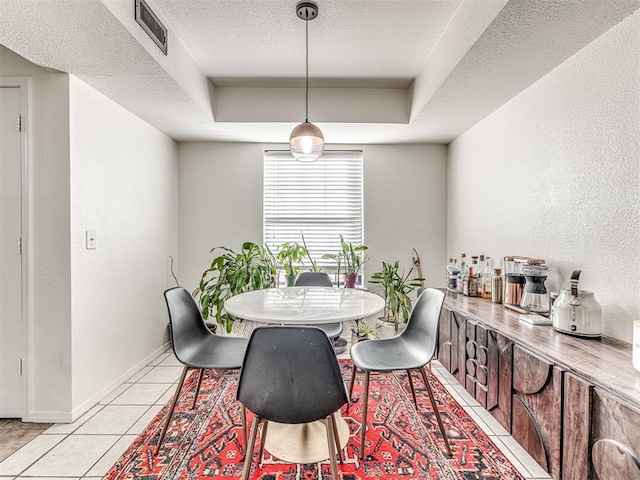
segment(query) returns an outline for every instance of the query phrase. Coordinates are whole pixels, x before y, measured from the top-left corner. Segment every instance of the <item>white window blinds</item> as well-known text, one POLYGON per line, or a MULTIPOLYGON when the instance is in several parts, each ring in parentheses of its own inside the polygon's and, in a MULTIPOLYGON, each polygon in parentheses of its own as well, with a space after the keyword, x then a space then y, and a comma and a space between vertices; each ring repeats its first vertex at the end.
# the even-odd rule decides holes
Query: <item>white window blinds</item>
POLYGON ((340 251, 339 234, 343 235, 346 242, 352 242, 354 246, 363 244, 363 157, 361 151, 325 151, 319 159, 312 163, 302 163, 295 160, 288 151, 264 151, 264 242, 275 254, 280 245, 289 241, 302 242, 302 231, 312 257, 323 270, 333 270, 336 265, 335 261, 321 258, 324 253, 336 253, 340 251))

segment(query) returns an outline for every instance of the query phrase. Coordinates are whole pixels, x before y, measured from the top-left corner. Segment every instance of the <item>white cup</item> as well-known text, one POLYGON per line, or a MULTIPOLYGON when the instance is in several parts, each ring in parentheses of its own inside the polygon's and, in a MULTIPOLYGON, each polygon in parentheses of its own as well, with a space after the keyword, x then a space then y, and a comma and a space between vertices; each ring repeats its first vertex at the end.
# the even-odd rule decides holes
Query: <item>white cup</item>
POLYGON ((633 339, 633 367, 640 371, 640 320, 634 322, 633 339))

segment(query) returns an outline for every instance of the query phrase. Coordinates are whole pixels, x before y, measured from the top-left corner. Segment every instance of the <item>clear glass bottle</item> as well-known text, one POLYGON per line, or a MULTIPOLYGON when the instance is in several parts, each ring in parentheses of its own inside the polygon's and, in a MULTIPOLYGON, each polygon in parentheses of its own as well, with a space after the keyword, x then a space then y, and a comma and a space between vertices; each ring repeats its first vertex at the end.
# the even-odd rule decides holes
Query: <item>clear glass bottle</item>
POLYGON ((476 277, 477 275, 479 270, 478 265, 478 256, 471 256, 471 263, 470 268, 473 268, 473 272, 475 272, 476 277))
POLYGON ((479 259, 477 267, 477 269, 474 269, 475 274, 478 279, 478 296, 481 296, 482 292, 482 275, 484 274, 485 256, 483 255, 479 255, 479 259))
POLYGON ((457 264, 457 259, 453 258, 455 259, 450 259, 450 262, 447 268, 447 283, 446 285, 448 290, 452 292, 457 292, 457 282, 458 276, 460 271, 457 264))
POLYGON ((491 299, 492 297, 492 284, 493 270, 491 267, 491 257, 485 257, 484 269, 482 275, 482 283, 479 287, 481 294, 482 298, 491 299))
POLYGON ((494 270, 494 274, 492 278, 492 287, 491 298, 493 303, 497 303, 499 304, 503 303, 504 287, 504 279, 502 275, 502 269, 496 268, 494 270))
POLYGON ((464 284, 463 285, 464 277, 467 275, 466 254, 462 253, 460 258, 461 262, 460 268, 457 279, 456 287, 457 293, 463 294, 463 290, 464 284))
POLYGON ((449 273, 451 266, 453 262, 453 258, 450 257, 445 270, 446 271, 445 278, 445 285, 448 285, 449 277, 449 273))
POLYGON ((471 297, 478 297, 478 281, 477 277, 474 273, 474 268, 469 266, 468 273, 464 278, 463 285, 463 295, 471 297))

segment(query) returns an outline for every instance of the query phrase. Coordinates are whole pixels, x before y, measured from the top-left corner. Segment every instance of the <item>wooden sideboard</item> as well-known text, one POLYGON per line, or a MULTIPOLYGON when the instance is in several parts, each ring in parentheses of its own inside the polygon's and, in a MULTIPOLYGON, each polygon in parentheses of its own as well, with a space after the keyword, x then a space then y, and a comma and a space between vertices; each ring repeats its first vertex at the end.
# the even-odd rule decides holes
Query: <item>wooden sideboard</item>
POLYGON ((535 326, 519 321, 517 313, 486 300, 447 293, 439 324, 438 360, 466 389, 530 454, 555 480, 640 480, 640 373, 631 364, 631 345, 612 338, 584 339, 558 333, 550 326, 535 326))

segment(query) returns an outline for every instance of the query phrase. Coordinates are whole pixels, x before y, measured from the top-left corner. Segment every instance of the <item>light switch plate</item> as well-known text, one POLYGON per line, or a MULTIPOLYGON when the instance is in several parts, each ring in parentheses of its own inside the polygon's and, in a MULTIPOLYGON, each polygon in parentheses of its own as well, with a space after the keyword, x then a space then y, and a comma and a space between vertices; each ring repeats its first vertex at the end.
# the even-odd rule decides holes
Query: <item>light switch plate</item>
POLYGON ((87 230, 86 233, 86 248, 87 250, 96 249, 96 232, 93 230, 87 230))

